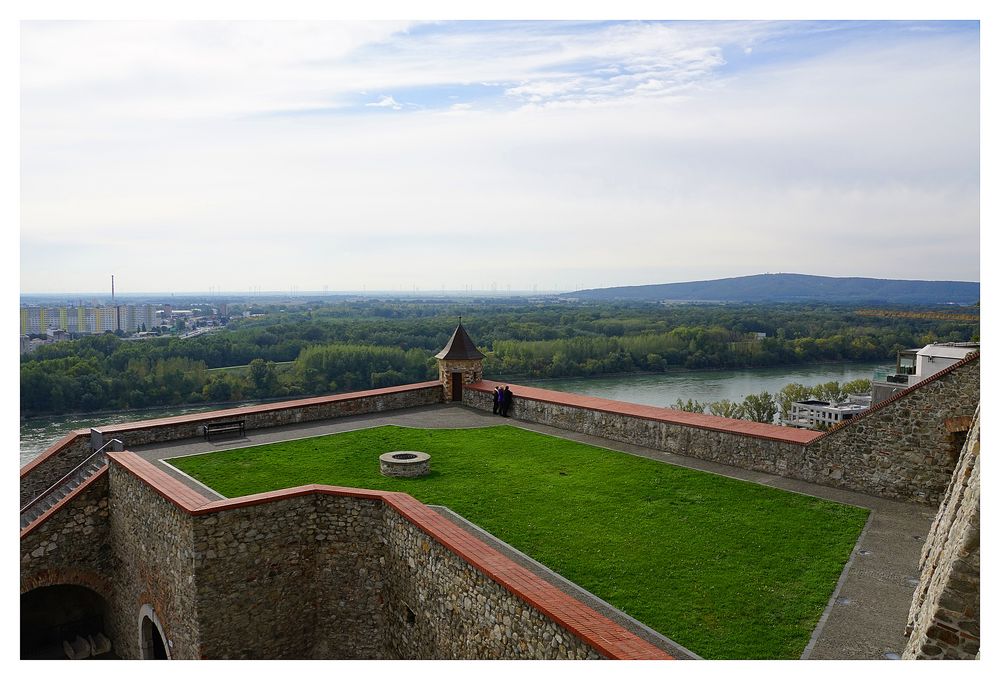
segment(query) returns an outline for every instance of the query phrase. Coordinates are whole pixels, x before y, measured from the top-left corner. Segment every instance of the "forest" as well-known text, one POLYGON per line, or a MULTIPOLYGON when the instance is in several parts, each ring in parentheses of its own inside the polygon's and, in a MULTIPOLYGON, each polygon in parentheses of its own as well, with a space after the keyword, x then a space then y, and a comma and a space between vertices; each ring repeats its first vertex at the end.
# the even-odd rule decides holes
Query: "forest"
POLYGON ((438 375, 433 355, 445 345, 459 318, 485 355, 484 375, 504 380, 716 368, 763 367, 821 362, 874 361, 894 363, 897 350, 939 341, 974 341, 979 339, 979 323, 962 314, 921 314, 921 308, 898 307, 881 314, 846 305, 804 304, 676 304, 569 302, 517 299, 439 301, 357 299, 272 305, 261 308, 265 316, 234 320, 222 331, 191 338, 165 337, 142 340, 125 340, 109 333, 49 344, 20 357, 21 416, 297 397, 382 387, 432 379, 438 375))

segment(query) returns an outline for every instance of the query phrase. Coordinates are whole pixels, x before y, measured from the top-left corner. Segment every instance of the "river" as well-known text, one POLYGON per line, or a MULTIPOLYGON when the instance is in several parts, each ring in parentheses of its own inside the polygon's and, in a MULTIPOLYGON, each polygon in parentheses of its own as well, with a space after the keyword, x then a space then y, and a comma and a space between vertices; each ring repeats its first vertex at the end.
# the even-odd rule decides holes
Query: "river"
MULTIPOLYGON (((679 370, 655 374, 637 374, 591 378, 553 379, 517 382, 545 388, 654 406, 672 406, 678 398, 709 402, 725 399, 740 401, 748 394, 767 390, 773 394, 789 383, 795 382, 810 385, 836 380, 842 383, 860 378, 871 378, 875 367, 888 365, 888 362, 871 363, 820 364, 805 366, 733 370, 679 370)), ((24 465, 70 430, 207 411, 235 406, 202 405, 94 414, 77 414, 25 419, 20 424, 20 466, 24 465)))
POLYGON ((767 391, 773 394, 789 383, 799 383, 810 386, 831 381, 846 382, 862 378, 871 379, 874 369, 881 366, 888 366, 889 362, 869 363, 852 363, 818 364, 801 366, 727 370, 680 370, 651 374, 639 374, 586 378, 549 379, 526 382, 532 386, 653 406, 673 406, 678 399, 691 399, 704 403, 723 400, 742 401, 745 395, 767 391))

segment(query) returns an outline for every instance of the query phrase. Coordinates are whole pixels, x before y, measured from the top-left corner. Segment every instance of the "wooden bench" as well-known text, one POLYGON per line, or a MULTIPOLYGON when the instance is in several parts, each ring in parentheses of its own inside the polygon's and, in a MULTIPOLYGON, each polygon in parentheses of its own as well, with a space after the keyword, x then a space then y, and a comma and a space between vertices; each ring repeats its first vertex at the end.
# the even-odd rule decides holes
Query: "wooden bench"
POLYGON ((209 441, 212 434, 227 433, 237 433, 245 436, 245 420, 233 421, 214 423, 204 425, 204 438, 209 441))

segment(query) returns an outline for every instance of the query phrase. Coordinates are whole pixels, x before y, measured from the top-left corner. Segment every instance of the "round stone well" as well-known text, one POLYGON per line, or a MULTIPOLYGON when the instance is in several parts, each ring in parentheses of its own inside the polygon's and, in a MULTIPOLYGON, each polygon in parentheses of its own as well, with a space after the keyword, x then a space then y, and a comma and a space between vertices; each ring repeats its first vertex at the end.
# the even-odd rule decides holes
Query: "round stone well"
POLYGON ((396 451, 385 453, 379 456, 381 474, 390 477, 418 477, 427 475, 430 471, 430 455, 424 452, 412 451, 396 451))

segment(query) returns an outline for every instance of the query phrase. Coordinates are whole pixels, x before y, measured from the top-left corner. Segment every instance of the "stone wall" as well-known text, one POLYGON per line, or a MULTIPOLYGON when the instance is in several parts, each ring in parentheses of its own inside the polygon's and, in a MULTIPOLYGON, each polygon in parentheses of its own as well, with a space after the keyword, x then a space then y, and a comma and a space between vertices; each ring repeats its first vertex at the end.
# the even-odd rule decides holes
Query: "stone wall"
POLYGON ((599 658, 607 648, 613 657, 664 658, 663 653, 514 564, 438 514, 404 494, 312 485, 229 500, 209 501, 133 453, 110 454, 109 470, 22 538, 22 590, 31 589, 35 572, 51 570, 58 561, 45 536, 73 527, 90 540, 73 538, 73 547, 62 562, 79 566, 93 552, 94 568, 111 588, 102 592, 109 601, 109 636, 121 658, 141 658, 140 622, 143 612, 151 610, 161 625, 171 659, 218 658, 298 659, 327 658, 599 658), (94 513, 105 518, 104 534, 91 536, 82 529, 94 513), (563 626, 554 612, 570 618, 585 634, 563 626), (596 634, 605 648, 592 647, 582 636, 596 634), (477 566, 482 559, 493 560, 488 568, 477 566))
MULTIPOLYGON (((683 414, 673 410, 642 406, 520 386, 513 387, 512 417, 594 436, 747 469, 897 500, 937 504, 954 467, 961 439, 948 430, 945 420, 974 413, 979 401, 979 365, 978 354, 897 395, 858 418, 841 425, 824 435, 788 428, 752 423, 735 426, 733 420, 700 414, 683 414)), ((492 389, 497 383, 484 380, 463 390, 463 403, 481 410, 492 410, 492 389)))
POLYGON ((966 432, 951 432, 945 420, 972 416, 978 408, 980 396, 980 362, 976 355, 933 377, 896 395, 857 418, 840 425, 808 446, 806 453, 808 464, 804 480, 855 490, 882 497, 938 505, 951 478, 966 432))
POLYGON ((92 451, 89 430, 76 430, 63 437, 22 468, 20 476, 20 507, 24 507, 29 502, 49 488, 87 458, 92 451))
POLYGON ((316 612, 316 638, 313 648, 313 658, 396 659, 387 644, 387 604, 384 592, 386 564, 384 537, 384 522, 385 506, 381 499, 341 495, 317 494, 315 498, 317 521, 317 585, 325 605, 316 612))
POLYGON ((384 571, 386 636, 391 657, 406 659, 601 659, 596 650, 457 556, 392 509, 385 512, 387 563, 384 571))
MULTIPOLYGON (((323 397, 312 398, 107 426, 96 428, 103 436, 105 442, 113 438, 121 440, 127 449, 141 445, 203 436, 204 424, 244 419, 248 430, 271 427, 434 404, 442 400, 442 386, 437 381, 323 397)), ((22 506, 48 488, 85 459, 93 450, 88 430, 78 430, 61 439, 21 470, 20 498, 22 506)))
POLYGON ((438 360, 439 368, 439 381, 443 388, 443 398, 446 403, 453 400, 451 376, 454 373, 461 373, 463 386, 482 381, 482 360, 438 360))
POLYGON ((111 550, 109 536, 108 474, 106 470, 98 473, 51 510, 46 518, 22 531, 20 543, 20 561, 21 593, 36 587, 64 584, 83 585, 96 589, 105 598, 110 594, 108 586, 104 585, 111 570, 111 550))
POLYGON ((314 499, 310 496, 300 496, 279 502, 249 506, 198 517, 194 523, 196 604, 201 632, 200 653, 204 658, 225 659, 312 659, 316 612, 326 602, 317 585, 316 560, 318 530, 314 499))
POLYGON ((113 552, 113 564, 110 576, 116 588, 111 608, 117 634, 112 638, 116 652, 123 659, 141 659, 139 630, 143 605, 149 605, 162 625, 169 656, 173 659, 200 659, 200 630, 196 607, 196 586, 194 564, 193 517, 163 497, 142 480, 112 461, 110 465, 110 542, 113 552))
POLYGON ((222 508, 195 518, 195 578, 202 655, 206 658, 299 659, 598 658, 596 651, 441 545, 377 498, 296 492, 230 510, 222 508))
POLYGON ((978 410, 942 503, 924 546, 920 562, 921 574, 911 607, 907 629, 910 638, 902 656, 907 659, 922 658, 969 659, 978 658, 980 646, 980 469, 979 464, 980 426, 978 410))
MULTIPOLYGON (((514 397, 509 415, 516 418, 612 440, 704 459, 735 466, 790 476, 803 459, 804 447, 799 443, 757 438, 735 433, 694 427, 634 416, 624 412, 617 413, 534 399, 523 396, 524 389, 513 385, 514 397)), ((492 410, 491 391, 471 388, 465 391, 464 403, 482 410, 492 410)), ((558 399, 559 392, 552 392, 554 399, 558 399)))

